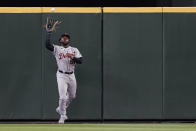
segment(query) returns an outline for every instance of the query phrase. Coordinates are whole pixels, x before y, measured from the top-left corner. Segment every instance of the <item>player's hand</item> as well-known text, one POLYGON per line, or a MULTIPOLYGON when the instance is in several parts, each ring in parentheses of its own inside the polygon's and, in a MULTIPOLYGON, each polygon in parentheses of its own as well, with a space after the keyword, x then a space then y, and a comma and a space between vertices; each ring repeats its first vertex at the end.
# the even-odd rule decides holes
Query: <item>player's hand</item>
POLYGON ((60 21, 52 19, 49 19, 47 16, 47 21, 45 27, 47 31, 51 32, 55 31, 57 25, 61 23, 60 21))
POLYGON ((68 53, 66 53, 66 56, 72 59, 74 56, 74 54, 68 53))

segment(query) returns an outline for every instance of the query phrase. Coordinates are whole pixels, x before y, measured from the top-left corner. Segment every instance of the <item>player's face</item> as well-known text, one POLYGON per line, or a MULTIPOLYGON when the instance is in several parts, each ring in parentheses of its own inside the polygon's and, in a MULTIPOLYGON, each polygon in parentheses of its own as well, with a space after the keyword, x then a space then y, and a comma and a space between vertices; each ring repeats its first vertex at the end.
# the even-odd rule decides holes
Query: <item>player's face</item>
POLYGON ((65 45, 67 45, 69 42, 69 38, 67 36, 63 36, 62 38, 61 36, 60 43, 61 43, 65 45))

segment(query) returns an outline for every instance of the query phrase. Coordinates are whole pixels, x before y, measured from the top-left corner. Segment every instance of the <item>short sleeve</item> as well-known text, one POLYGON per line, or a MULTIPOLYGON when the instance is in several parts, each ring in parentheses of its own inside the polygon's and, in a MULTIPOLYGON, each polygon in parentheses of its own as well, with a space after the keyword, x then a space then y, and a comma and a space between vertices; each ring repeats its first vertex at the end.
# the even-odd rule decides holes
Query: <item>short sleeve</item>
POLYGON ((58 54, 59 46, 53 44, 54 48, 53 55, 56 56, 58 54))
POLYGON ((82 57, 82 56, 78 49, 76 47, 75 50, 75 57, 78 58, 82 57))

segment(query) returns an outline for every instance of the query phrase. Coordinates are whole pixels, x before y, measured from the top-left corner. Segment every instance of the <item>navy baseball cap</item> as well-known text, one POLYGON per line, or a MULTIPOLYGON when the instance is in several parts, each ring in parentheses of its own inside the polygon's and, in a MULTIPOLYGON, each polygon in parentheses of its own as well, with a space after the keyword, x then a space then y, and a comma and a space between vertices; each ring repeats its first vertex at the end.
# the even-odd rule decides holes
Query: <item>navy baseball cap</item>
POLYGON ((61 38, 65 36, 69 38, 70 40, 70 35, 69 34, 65 32, 64 35, 63 33, 59 39, 60 42, 61 38))
POLYGON ((61 38, 65 36, 69 38, 70 40, 70 35, 69 34, 65 32, 65 33, 61 35, 61 38))

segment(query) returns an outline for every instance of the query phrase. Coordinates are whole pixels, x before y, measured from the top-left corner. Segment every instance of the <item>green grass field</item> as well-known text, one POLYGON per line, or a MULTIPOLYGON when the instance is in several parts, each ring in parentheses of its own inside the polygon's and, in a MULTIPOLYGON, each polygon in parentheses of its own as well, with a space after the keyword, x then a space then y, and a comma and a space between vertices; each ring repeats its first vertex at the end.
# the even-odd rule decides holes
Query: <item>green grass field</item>
POLYGON ((0 131, 196 131, 196 124, 192 123, 188 124, 184 124, 178 123, 180 124, 65 124, 61 125, 57 124, 0 124, 0 131))

